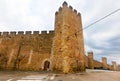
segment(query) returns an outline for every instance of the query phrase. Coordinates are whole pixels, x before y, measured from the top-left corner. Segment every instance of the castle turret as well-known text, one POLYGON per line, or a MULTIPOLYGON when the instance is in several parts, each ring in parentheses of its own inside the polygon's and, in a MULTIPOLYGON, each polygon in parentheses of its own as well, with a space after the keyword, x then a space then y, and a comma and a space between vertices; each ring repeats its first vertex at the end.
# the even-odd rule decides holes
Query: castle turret
POLYGON ((80 13, 77 13, 77 11, 72 9, 72 8, 70 5, 68 8, 68 5, 65 1, 62 6, 63 7, 60 7, 58 12, 55 13, 55 35, 53 41, 52 57, 52 63, 51 67, 52 65, 52 70, 56 70, 61 71, 65 73, 73 72, 75 71, 84 72, 85 70, 85 62, 84 47, 84 43, 82 27, 81 17, 80 13))
POLYGON ((112 70, 115 71, 117 70, 116 62, 114 61, 112 61, 112 70))
POLYGON ((102 57, 102 65, 103 69, 108 69, 107 66, 107 58, 106 57, 102 57))
POLYGON ((90 69, 94 69, 94 65, 93 58, 93 52, 88 52, 88 68, 90 69))

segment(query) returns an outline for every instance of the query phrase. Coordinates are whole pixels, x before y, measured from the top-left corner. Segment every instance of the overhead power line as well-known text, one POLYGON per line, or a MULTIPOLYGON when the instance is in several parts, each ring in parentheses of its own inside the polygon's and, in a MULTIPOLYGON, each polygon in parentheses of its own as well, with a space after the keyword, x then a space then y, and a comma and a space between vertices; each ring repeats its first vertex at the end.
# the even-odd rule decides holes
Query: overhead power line
POLYGON ((108 17, 114 14, 120 10, 120 8, 118 9, 117 9, 114 11, 103 17, 99 19, 87 26, 80 30, 79 30, 75 33, 73 35, 78 33, 79 32, 88 28, 95 24, 108 17))
POLYGON ((119 11, 120 9, 120 8, 116 10, 103 17, 96 21, 87 26, 82 29, 83 30, 84 30, 97 23, 102 20, 106 18, 119 11))

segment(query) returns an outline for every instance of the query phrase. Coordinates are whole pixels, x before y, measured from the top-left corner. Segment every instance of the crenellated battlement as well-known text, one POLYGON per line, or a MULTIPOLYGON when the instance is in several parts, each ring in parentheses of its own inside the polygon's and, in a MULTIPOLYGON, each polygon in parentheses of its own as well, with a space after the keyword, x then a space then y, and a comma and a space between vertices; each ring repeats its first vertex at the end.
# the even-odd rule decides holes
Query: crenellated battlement
POLYGON ((32 31, 26 31, 25 34, 27 35, 31 35, 32 33, 32 31))
POLYGON ((54 14, 57 15, 58 15, 59 12, 63 12, 62 11, 64 7, 67 8, 68 8, 78 16, 82 16, 81 15, 79 11, 78 13, 76 9, 72 9, 74 8, 70 5, 68 6, 67 2, 63 1, 65 2, 61 5, 63 6, 58 8, 60 9, 54 14))
POLYGON ((47 34, 47 31, 41 31, 41 34, 47 34))
POLYGON ((49 31, 49 34, 54 34, 54 31, 50 30, 52 31, 49 31))
POLYGON ((73 10, 73 8, 70 4, 69 8, 72 10, 73 10))
POLYGON ((11 35, 16 35, 16 32, 15 31, 11 31, 10 34, 11 35))
POLYGON ((2 36, 3 35, 4 36, 8 36, 9 34, 9 32, 3 32, 2 36))
POLYGON ((93 54, 93 52, 91 51, 89 51, 88 54, 93 54))
POLYGON ((102 57, 103 61, 104 60, 108 59, 106 57, 102 57))
POLYGON ((64 6, 68 6, 68 4, 65 0, 62 5, 64 8, 64 6))
POLYGON ((39 35, 39 31, 33 31, 34 36, 35 35, 39 35))
POLYGON ((24 31, 18 31, 18 35, 23 35, 24 33, 24 31))
POLYGON ((76 15, 80 16, 82 15, 78 12, 78 14, 76 15))
POLYGON ((33 31, 33 34, 32 31, 21 31, 15 32, 17 31, 4 32, 0 32, 0 36, 5 36, 3 37, 8 36, 18 36, 22 35, 20 36, 24 35, 22 36, 27 35, 34 35, 32 36, 37 35, 52 35, 53 34, 54 36, 54 31, 53 30, 47 31, 49 32, 45 31, 41 31, 41 34, 40 31, 33 31))
POLYGON ((62 11, 62 7, 59 7, 59 12, 62 11))
POLYGON ((74 10, 74 11, 77 15, 77 10, 75 9, 74 10))

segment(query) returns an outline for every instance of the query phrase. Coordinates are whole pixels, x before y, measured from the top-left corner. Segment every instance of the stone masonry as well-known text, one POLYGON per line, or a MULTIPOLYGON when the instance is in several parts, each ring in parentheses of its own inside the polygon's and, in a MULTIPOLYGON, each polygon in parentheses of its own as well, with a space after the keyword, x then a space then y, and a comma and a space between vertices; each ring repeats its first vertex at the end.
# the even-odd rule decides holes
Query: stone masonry
POLYGON ((84 41, 82 27, 81 14, 79 13, 65 2, 64 2, 57 12, 55 14, 55 23, 54 30, 47 32, 48 31, 44 31, 38 32, 40 31, 36 31, 30 32, 32 31, 25 31, 27 32, 22 31, 14 32, 16 31, 6 32, 0 32, 0 70, 27 70, 38 71, 42 70, 51 71, 57 71, 65 73, 81 72, 85 72, 86 67, 91 69, 96 68, 109 68, 116 71, 116 63, 114 62, 111 64, 113 64, 111 68, 111 65, 105 65, 107 64, 106 59, 101 60, 103 61, 102 63, 93 59, 93 52, 88 52, 88 56, 85 56, 84 49, 84 41))
POLYGON ((60 7, 58 12, 56 12, 55 19, 55 35, 53 41, 53 69, 63 71, 65 73, 73 72, 78 71, 84 72, 85 70, 85 61, 84 48, 84 44, 82 28, 81 17, 80 13, 77 13, 77 11, 72 9, 72 8, 70 5, 69 8, 66 2, 64 2, 62 6, 63 7, 60 7), (79 30, 81 32, 76 32, 79 30), (60 63, 62 64, 59 64, 60 63))
POLYGON ((20 31, 20 33, 19 31, 17 35, 16 32, 12 32, 8 33, 9 32, 3 32, 1 36, 0 37, 0 68, 3 69, 11 69, 28 70, 42 70, 43 68, 43 62, 48 59, 50 58, 51 49, 52 45, 52 40, 54 35, 54 31, 49 31, 49 33, 46 32, 48 31, 42 31, 40 35, 39 31, 34 31, 32 35, 31 32, 32 31, 27 31, 26 30, 25 35, 23 31, 20 31))

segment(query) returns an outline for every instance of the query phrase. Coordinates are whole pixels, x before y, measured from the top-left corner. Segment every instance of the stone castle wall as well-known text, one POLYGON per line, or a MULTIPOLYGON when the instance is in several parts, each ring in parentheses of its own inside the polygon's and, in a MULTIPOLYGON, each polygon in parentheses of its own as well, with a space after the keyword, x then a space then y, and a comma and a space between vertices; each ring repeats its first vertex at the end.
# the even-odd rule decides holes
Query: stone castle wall
MULTIPOLYGON (((111 65, 107 64, 107 58, 106 57, 102 57, 101 60, 103 62, 100 62, 94 59, 94 57, 93 52, 88 52, 88 56, 85 56, 85 61, 86 61, 85 65, 86 63, 86 68, 91 69, 100 69, 109 70, 113 70, 113 65, 111 65)), ((114 67, 117 67, 115 64, 114 67)))
POLYGON ((0 32, 0 70, 6 69, 13 70, 37 70, 45 70, 60 71, 65 73, 76 72, 85 72, 86 67, 90 69, 98 68, 99 69, 108 69, 116 71, 118 68, 119 70, 120 69, 120 65, 117 69, 115 62, 112 62, 112 66, 107 64, 107 60, 106 58, 102 60, 102 63, 98 61, 94 60, 93 55, 94 57, 93 52, 89 52, 87 57, 86 55, 85 57, 84 48, 84 41, 82 27, 81 14, 76 11, 78 10, 73 9, 70 5, 69 8, 66 2, 64 2, 62 6, 62 7, 59 8, 58 12, 55 13, 55 27, 54 31, 49 31, 49 33, 46 32, 48 31, 41 31, 41 33, 38 31, 33 31, 33 35, 31 31, 22 32, 24 31, 14 32, 0 32))
MULTIPOLYGON (((19 70, 40 70, 44 69, 44 62, 48 60, 48 61, 52 61, 51 57, 52 49, 52 44, 54 36, 54 31, 49 31, 49 33, 46 32, 48 31, 41 31, 41 33, 38 31, 34 31, 32 35, 31 32, 32 31, 26 31, 25 33, 22 31, 21 31, 17 33, 15 32, 0 32, 0 70, 6 69, 10 69, 10 70, 14 68, 14 64, 17 57, 17 54, 19 54, 18 59, 19 60, 16 65, 16 68, 19 70)), ((103 63, 98 61, 94 60, 93 55, 94 57, 93 52, 91 57, 91 52, 90 51, 90 56, 88 52, 88 56, 85 56, 85 66, 88 68, 92 67, 100 69, 108 69, 113 70, 117 69, 114 67, 116 66, 113 62, 113 66, 107 64, 106 59, 105 61, 106 67, 104 67, 103 63)), ((56 58, 58 60, 63 58, 60 58, 60 54, 58 54, 56 58)), ((62 62, 58 62, 59 66, 61 63, 62 62)), ((73 60, 75 59, 70 59, 73 60)), ((56 60, 55 62, 57 62, 56 60)))
POLYGON ((23 31, 19 31, 17 35, 16 32, 6 32, 0 33, 0 68, 3 69, 15 69, 15 65, 16 67, 16 69, 25 70, 38 70, 43 69, 43 64, 44 60, 49 59, 50 57, 52 45, 52 41, 54 36, 54 31, 49 31, 49 33, 46 32, 48 31, 41 31, 41 34, 39 34, 39 31, 34 31, 32 35, 31 32, 32 31, 27 31, 26 30, 25 35, 23 31), (15 63, 16 61, 16 65, 15 63))

